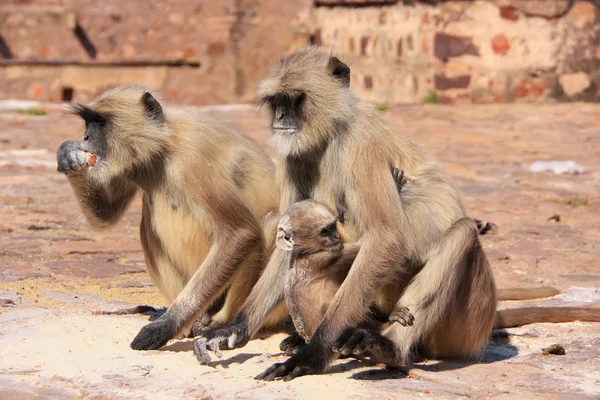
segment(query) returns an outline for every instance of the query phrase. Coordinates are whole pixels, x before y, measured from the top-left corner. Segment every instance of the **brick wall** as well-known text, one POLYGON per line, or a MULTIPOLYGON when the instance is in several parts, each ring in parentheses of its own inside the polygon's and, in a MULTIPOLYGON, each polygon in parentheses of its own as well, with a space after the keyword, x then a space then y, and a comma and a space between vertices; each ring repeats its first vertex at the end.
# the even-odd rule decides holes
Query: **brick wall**
POLYGON ((345 1, 327 0, 327 6, 317 6, 313 18, 313 29, 322 48, 329 49, 350 63, 352 71, 352 86, 363 98, 380 103, 419 103, 434 94, 443 103, 478 103, 520 101, 541 101, 549 99, 596 101, 600 100, 600 13, 596 2, 555 0, 438 1, 436 5, 424 4, 432 2, 397 2, 384 6, 372 6, 373 1, 359 1, 364 4, 360 7, 345 1))
POLYGON ((351 84, 362 98, 379 104, 418 103, 433 97, 444 103, 567 100, 597 101, 600 97, 600 12, 597 1, 543 0, 429 1, 367 0, 217 0, 152 2, 144 0, 108 0, 101 2, 86 0, 4 0, 0 5, 0 98, 86 102, 108 88, 125 82, 140 81, 161 92, 167 102, 179 104, 212 104, 253 101, 257 82, 265 76, 275 61, 299 46, 313 43, 347 61, 352 71, 351 84))

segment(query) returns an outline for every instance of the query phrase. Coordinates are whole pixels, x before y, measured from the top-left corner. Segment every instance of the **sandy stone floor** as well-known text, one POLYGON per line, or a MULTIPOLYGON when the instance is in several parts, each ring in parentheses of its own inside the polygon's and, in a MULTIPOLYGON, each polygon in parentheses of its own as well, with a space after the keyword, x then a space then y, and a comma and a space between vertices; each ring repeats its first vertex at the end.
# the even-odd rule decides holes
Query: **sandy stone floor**
MULTIPOLYGON (((56 172, 55 151, 64 140, 80 138, 83 123, 52 105, 44 105, 46 116, 28 116, 0 103, 0 300, 0 399, 61 398, 129 398, 133 399, 182 398, 306 399, 363 398, 591 398, 600 398, 600 325, 588 323, 536 324, 508 330, 510 336, 493 340, 479 362, 425 361, 408 371, 389 371, 366 360, 339 361, 326 375, 305 377, 289 382, 258 383, 251 378, 274 362, 284 360, 277 347, 283 335, 250 342, 245 348, 227 352, 210 366, 198 366, 188 341, 173 341, 160 351, 136 352, 129 348, 130 341, 147 320, 140 316, 96 316, 89 311, 135 304, 166 305, 146 273, 138 237, 140 201, 135 202, 116 229, 94 233, 83 221, 65 177, 56 172), (541 348, 556 343, 563 345, 567 355, 542 355, 541 348)), ((382 113, 392 124, 436 155, 458 182, 471 215, 495 221, 499 229, 481 237, 500 287, 555 286, 564 292, 556 297, 528 303, 546 306, 561 304, 600 306, 600 106, 591 104, 563 104, 559 105, 413 106, 392 108, 382 113), (529 165, 538 160, 574 160, 586 169, 576 176, 529 172, 529 165), (560 222, 548 219, 559 214, 560 222)), ((202 109, 207 113, 230 122, 268 147, 268 133, 261 117, 252 106, 225 106, 202 109)), ((525 302, 510 302, 499 307, 520 307, 525 302)))

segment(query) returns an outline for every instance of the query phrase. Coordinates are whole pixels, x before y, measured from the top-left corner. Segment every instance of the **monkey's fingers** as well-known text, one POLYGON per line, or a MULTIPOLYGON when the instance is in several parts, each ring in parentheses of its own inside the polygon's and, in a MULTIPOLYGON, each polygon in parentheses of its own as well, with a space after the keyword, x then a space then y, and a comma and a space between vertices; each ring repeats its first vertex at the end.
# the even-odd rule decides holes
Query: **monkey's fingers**
POLYGON ((289 381, 295 378, 306 375, 312 374, 313 372, 312 368, 308 366, 299 366, 295 368, 292 371, 281 379, 284 381, 289 381))
POLYGON ((362 329, 355 329, 350 335, 345 337, 341 337, 334 349, 336 351, 343 355, 354 354, 354 349, 359 348, 359 344, 364 341, 367 335, 367 331, 362 329))
POLYGON ((496 224, 493 223, 486 220, 477 218, 473 218, 473 219, 476 223, 478 230, 479 234, 482 235, 493 229, 497 228, 496 224))
POLYGON ((291 355, 295 353, 299 348, 306 344, 304 339, 297 333, 294 333, 283 340, 280 344, 280 350, 286 354, 291 355))
POLYGON ((210 354, 208 353, 207 346, 207 338, 195 338, 193 344, 193 351, 198 361, 201 365, 208 364, 211 360, 210 354))
POLYGON ((220 350, 220 346, 225 340, 225 338, 216 338, 209 341, 208 342, 208 346, 215 354, 218 358, 222 358, 223 354, 220 350))
POLYGON ((270 367, 262 373, 253 378, 257 380, 272 381, 287 374, 291 369, 284 363, 276 363, 270 367))
POLYGON ((397 322, 404 326, 412 326, 414 322, 414 317, 407 307, 402 307, 393 311, 389 318, 389 322, 392 323, 397 322))

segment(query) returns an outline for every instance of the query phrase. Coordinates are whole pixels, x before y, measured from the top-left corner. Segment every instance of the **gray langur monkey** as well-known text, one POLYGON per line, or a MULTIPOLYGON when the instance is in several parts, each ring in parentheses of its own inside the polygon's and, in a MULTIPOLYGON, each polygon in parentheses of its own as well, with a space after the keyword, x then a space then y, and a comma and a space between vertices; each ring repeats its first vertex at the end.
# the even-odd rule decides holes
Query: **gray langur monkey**
POLYGON ((210 319, 209 325, 215 327, 229 322, 242 305, 260 275, 266 257, 271 253, 278 219, 268 217, 276 210, 278 194, 274 188, 274 165, 265 152, 251 139, 223 123, 190 111, 175 109, 164 109, 151 92, 140 84, 128 84, 109 90, 87 105, 75 105, 71 110, 86 122, 82 141, 69 140, 61 145, 57 153, 58 171, 66 174, 85 217, 94 228, 106 228, 116 224, 138 191, 144 192, 140 236, 149 275, 165 297, 171 304, 163 315, 143 328, 131 343, 132 348, 138 350, 158 349, 172 339, 188 332, 192 326, 226 290, 227 295, 221 310, 210 319))
MULTIPOLYGON (((258 96, 269 116, 273 143, 277 151, 276 176, 280 194, 279 212, 283 213, 292 204, 302 200, 313 199, 343 213, 350 243, 360 241, 361 246, 347 276, 336 293, 311 340, 284 363, 275 364, 255 378, 265 380, 288 379, 324 371, 334 357, 334 347, 344 353, 365 348, 373 359, 391 365, 401 365, 410 362, 412 352, 418 348, 431 358, 477 358, 482 352, 494 327, 503 327, 502 311, 496 312, 496 287, 490 267, 479 241, 477 224, 467 215, 458 189, 442 165, 420 146, 391 127, 372 106, 358 101, 350 88, 350 68, 340 60, 311 47, 296 51, 278 63, 269 77, 260 84, 258 96), (378 334, 357 328, 367 317, 372 303, 389 315, 396 309, 407 307, 414 316, 414 324, 408 328, 394 323, 378 334), (403 187, 401 197, 389 175, 389 166, 395 166, 411 179, 411 184, 403 187)), ((285 316, 285 265, 290 265, 282 251, 276 248, 260 278, 234 320, 225 326, 209 330, 194 341, 194 351, 202 363, 211 359, 208 350, 218 350, 220 346, 241 347, 266 323, 285 316)), ((527 308, 516 312, 513 320, 530 321, 527 308)))

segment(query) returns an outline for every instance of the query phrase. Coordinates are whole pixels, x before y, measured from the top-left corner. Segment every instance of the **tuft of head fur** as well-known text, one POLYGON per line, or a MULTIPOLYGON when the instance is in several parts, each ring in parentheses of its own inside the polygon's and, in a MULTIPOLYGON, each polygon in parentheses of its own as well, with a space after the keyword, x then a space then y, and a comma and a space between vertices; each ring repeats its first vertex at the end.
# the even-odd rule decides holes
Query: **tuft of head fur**
MULTIPOLYGON (((268 104, 268 99, 280 94, 302 93, 305 95, 302 118, 303 122, 302 130, 291 135, 274 134, 271 139, 273 145, 281 155, 299 155, 305 149, 317 148, 341 127, 352 120, 357 101, 352 92, 343 80, 336 77, 336 71, 332 69, 331 61, 339 61, 318 50, 314 47, 306 47, 298 50, 279 62, 268 77, 259 84, 258 95, 260 104, 264 106, 268 104)), ((266 106, 271 121, 273 117, 273 110, 266 106)))
POLYGON ((106 147, 107 159, 99 158, 97 172, 107 181, 129 169, 142 165, 147 165, 166 151, 169 135, 169 129, 164 118, 157 117, 156 112, 148 109, 147 99, 153 100, 154 107, 159 107, 154 93, 140 83, 134 83, 119 86, 105 92, 87 105, 75 105, 70 111, 84 119, 87 124, 102 121, 103 140, 106 147))

